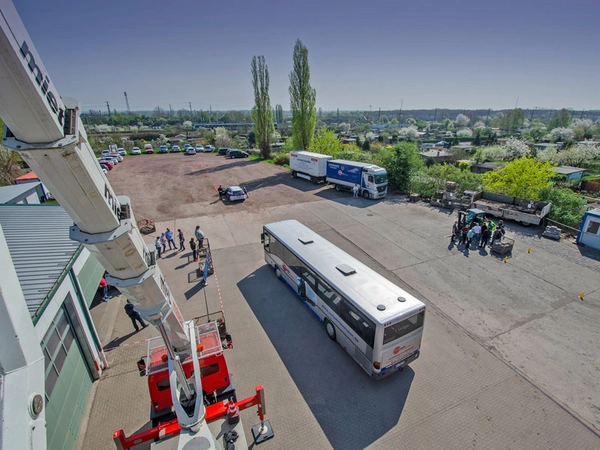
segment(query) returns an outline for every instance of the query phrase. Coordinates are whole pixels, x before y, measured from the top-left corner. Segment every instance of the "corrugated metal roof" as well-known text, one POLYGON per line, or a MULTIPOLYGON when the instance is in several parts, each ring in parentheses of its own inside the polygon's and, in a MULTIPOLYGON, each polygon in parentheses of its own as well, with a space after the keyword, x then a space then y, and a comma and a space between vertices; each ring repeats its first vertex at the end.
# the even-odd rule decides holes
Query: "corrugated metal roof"
POLYGON ((20 184, 8 186, 0 187, 0 203, 4 204, 12 201, 15 199, 20 197, 29 191, 35 192, 36 187, 41 183, 26 183, 24 184, 20 184))
POLYGON ((57 205, 0 205, 0 222, 25 298, 30 314, 33 317, 43 303, 47 296, 70 262, 81 244, 69 238, 69 228, 73 225, 73 221, 62 207, 57 205))

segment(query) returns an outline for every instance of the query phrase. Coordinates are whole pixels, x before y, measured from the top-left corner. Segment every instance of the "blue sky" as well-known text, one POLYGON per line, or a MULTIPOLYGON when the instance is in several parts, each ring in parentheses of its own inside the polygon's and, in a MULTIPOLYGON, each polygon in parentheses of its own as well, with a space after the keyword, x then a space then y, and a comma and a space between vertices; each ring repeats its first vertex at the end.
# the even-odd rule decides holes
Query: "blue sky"
POLYGON ((70 0, 15 0, 16 7, 60 95, 79 98, 84 109, 106 110, 106 100, 116 110, 126 110, 124 94, 126 90, 132 110, 183 108, 223 110, 250 109, 254 104, 250 67, 252 56, 264 55, 269 70, 271 103, 289 109, 288 87, 295 41, 299 38, 308 49, 312 86, 317 90, 317 106, 324 110, 415 109, 449 108, 454 109, 533 107, 587 109, 600 109, 599 75, 600 9, 599 0, 446 0, 395 1, 373 0, 318 1, 190 0, 151 1, 131 0, 78 1, 70 0))

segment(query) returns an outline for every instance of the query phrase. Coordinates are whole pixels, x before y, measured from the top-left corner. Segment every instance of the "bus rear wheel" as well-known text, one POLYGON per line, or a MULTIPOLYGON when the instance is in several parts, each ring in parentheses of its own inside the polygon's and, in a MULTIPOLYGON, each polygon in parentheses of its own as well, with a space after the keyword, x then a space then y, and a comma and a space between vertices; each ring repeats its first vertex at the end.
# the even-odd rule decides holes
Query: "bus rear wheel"
POLYGON ((328 320, 326 318, 325 322, 325 326, 327 334, 330 339, 334 341, 336 340, 336 332, 335 328, 332 323, 328 320))

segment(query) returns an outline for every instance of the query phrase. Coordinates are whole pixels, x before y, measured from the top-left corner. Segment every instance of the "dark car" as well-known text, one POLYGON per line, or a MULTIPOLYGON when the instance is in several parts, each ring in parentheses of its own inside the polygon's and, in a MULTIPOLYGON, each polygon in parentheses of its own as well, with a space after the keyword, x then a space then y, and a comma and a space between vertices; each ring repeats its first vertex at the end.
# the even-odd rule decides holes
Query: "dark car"
POLYGON ((226 155, 230 149, 228 148, 219 148, 218 153, 220 155, 226 155))
POLYGON ((227 153, 227 157, 232 158, 245 158, 249 156, 249 155, 247 152, 239 150, 231 150, 227 153))

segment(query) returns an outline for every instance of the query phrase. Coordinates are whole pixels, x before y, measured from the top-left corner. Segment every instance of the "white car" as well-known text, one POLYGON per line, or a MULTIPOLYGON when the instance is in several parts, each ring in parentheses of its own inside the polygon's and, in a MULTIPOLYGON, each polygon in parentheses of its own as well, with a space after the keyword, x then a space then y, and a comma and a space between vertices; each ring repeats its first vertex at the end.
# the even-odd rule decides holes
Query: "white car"
POLYGON ((227 198, 230 201, 234 201, 243 200, 247 199, 248 195, 247 196, 247 191, 239 186, 231 186, 226 188, 224 194, 227 198))
POLYGON ((131 153, 133 155, 141 155, 141 153, 142 153, 140 148, 138 147, 133 147, 131 153))
POLYGON ((189 147, 185 148, 185 154, 188 155, 194 155, 198 152, 195 151, 197 150, 193 148, 195 147, 189 147))
POLYGON ((123 148, 118 148, 117 151, 121 156, 126 156, 127 154, 126 150, 123 148))
POLYGON ((110 152, 108 155, 108 157, 111 157, 117 159, 118 162, 122 162, 123 160, 123 156, 122 156, 117 152, 110 152))
POLYGON ((213 152, 215 149, 215 147, 211 145, 207 145, 205 146, 204 147, 204 152, 213 152))
POLYGON ((202 145, 198 144, 197 144, 195 148, 196 152, 202 152, 204 151, 204 147, 202 145))

